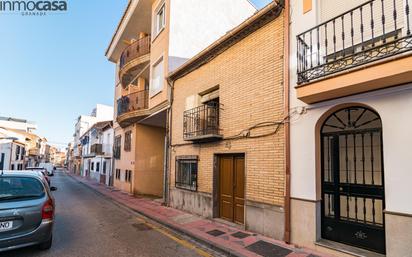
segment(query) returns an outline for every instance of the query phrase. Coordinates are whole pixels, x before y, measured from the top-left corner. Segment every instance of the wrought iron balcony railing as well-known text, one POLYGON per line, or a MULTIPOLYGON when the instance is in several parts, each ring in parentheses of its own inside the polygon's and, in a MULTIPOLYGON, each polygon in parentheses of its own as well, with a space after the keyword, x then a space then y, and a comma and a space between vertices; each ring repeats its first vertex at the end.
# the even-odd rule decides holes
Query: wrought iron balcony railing
POLYGON ((140 39, 136 41, 127 47, 123 52, 120 59, 120 69, 124 67, 124 65, 133 60, 137 58, 147 54, 150 53, 151 40, 149 35, 145 37, 140 39))
POLYGON ((32 148, 33 149, 29 149, 28 154, 31 156, 36 156, 40 155, 40 149, 32 148))
POLYGON ((148 107, 148 101, 149 97, 148 90, 143 90, 121 97, 117 102, 117 115, 120 116, 127 113, 139 110, 147 109, 148 107))
POLYGON ((91 147, 90 151, 92 152, 90 153, 99 154, 103 154, 103 145, 101 144, 93 144, 91 147))
POLYGON ((198 140, 219 139, 222 137, 219 134, 219 103, 215 102, 214 103, 210 103, 188 110, 184 112, 183 123, 183 134, 184 140, 194 141, 198 140))
POLYGON ((298 84, 304 83, 355 67, 363 65, 392 56, 404 53, 412 50, 412 37, 410 27, 410 13, 409 0, 373 0, 365 3, 298 35, 297 38, 297 66, 298 84))

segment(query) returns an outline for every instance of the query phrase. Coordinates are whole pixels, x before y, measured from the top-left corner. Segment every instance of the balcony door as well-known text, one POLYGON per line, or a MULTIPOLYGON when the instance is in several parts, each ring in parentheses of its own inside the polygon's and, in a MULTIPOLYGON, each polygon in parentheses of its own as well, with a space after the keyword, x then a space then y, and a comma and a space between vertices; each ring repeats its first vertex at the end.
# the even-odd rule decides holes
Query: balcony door
POLYGON ((322 218, 321 225, 323 238, 343 243, 381 253, 385 253, 385 225, 383 209, 385 204, 384 191, 384 175, 382 133, 381 120, 376 112, 363 107, 351 107, 334 112, 323 125, 321 133, 322 165, 322 218))
POLYGON ((239 224, 244 224, 244 209, 245 187, 245 163, 243 155, 225 155, 220 157, 219 162, 219 209, 221 218, 239 224))

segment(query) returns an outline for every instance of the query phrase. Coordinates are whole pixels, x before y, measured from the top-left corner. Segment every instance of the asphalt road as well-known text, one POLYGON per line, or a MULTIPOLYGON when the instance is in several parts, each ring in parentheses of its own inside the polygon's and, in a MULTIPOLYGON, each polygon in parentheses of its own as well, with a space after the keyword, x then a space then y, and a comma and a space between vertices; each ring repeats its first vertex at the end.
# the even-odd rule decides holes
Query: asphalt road
POLYGON ((157 225, 153 228, 150 223, 146 225, 142 217, 127 209, 119 206, 108 199, 70 177, 62 172, 58 172, 52 179, 52 184, 57 187, 59 191, 53 192, 56 200, 56 217, 54 231, 54 240, 52 248, 46 251, 41 251, 34 247, 26 248, 0 254, 3 257, 29 257, 33 256, 62 257, 70 256, 81 257, 103 257, 156 256, 163 257, 176 256, 180 257, 193 256, 208 256, 217 254, 185 238, 157 225))

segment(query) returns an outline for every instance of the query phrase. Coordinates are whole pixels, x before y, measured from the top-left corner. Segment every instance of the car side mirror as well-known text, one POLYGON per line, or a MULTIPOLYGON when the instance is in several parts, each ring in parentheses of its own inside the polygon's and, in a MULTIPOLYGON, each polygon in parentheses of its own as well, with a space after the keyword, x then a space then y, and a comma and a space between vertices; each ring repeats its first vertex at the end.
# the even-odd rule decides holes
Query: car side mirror
POLYGON ((52 173, 47 176, 54 176, 54 174, 52 173))
POLYGON ((52 186, 51 188, 50 186, 50 190, 53 191, 57 191, 57 187, 52 186))

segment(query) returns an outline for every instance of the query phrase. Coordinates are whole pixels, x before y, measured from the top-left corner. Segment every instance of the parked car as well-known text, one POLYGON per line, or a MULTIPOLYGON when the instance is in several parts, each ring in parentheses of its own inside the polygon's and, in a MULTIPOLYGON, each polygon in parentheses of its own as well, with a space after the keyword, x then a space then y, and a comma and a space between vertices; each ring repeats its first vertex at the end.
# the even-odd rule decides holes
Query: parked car
POLYGON ((34 171, 41 172, 41 173, 45 178, 49 186, 51 186, 51 181, 50 176, 53 176, 55 175, 53 174, 50 175, 46 169, 45 168, 37 167, 27 167, 26 170, 30 171, 34 171))
POLYGON ((45 179, 38 172, 28 171, 0 171, 0 252, 16 249, 28 246, 37 245, 39 249, 45 250, 51 248, 53 235, 53 227, 55 215, 55 200, 50 192, 58 189, 54 187, 50 187, 45 179))
POLYGON ((47 172, 49 176, 53 176, 54 174, 55 167, 54 166, 52 163, 40 163, 38 166, 42 168, 46 169, 47 172))

